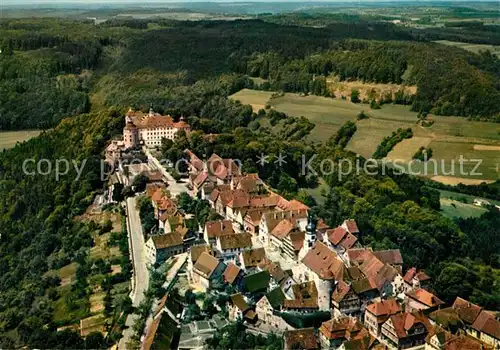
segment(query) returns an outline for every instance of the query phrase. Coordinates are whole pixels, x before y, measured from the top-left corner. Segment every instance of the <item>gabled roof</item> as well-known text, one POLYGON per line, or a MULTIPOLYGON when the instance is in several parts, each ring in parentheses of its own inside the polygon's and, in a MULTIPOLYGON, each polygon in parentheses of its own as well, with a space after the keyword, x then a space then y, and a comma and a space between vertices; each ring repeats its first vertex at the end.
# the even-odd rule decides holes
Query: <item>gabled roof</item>
POLYGON ((340 303, 348 293, 349 292, 351 287, 346 283, 343 281, 339 281, 333 293, 332 294, 332 298, 335 302, 340 303))
POLYGON ((222 235, 235 233, 234 232, 233 226, 231 220, 220 220, 218 221, 212 221, 206 222, 205 226, 205 230, 207 231, 208 238, 215 238, 222 235))
POLYGON ((240 233, 238 234, 226 234, 218 236, 217 240, 220 245, 221 249, 225 250, 228 249, 241 249, 248 248, 252 247, 251 235, 247 233, 240 233))
POLYGON ((289 237, 293 246, 294 250, 296 253, 300 251, 302 249, 305 238, 305 232, 291 232, 288 237, 289 237))
POLYGON ((390 316, 387 322, 391 321, 397 336, 400 339, 406 338, 409 334, 409 331, 415 327, 420 324, 429 332, 432 327, 428 319, 424 316, 418 313, 411 313, 405 312, 396 314, 390 316))
POLYGON ((331 280, 329 279, 342 280, 346 269, 342 261, 338 259, 335 253, 327 247, 324 243, 317 241, 304 257, 302 263, 304 264, 322 279, 331 280))
POLYGON ((394 281, 394 280, 399 274, 399 273, 396 268, 388 264, 385 264, 377 273, 374 277, 371 278, 373 285, 374 283, 381 292, 383 288, 386 283, 390 283, 394 281))
POLYGON ((353 235, 350 233, 348 233, 340 243, 340 245, 346 249, 349 249, 353 247, 356 243, 358 239, 353 235))
POLYGON ((265 221, 269 231, 271 231, 275 228, 278 223, 284 219, 289 219, 294 225, 298 219, 303 219, 307 218, 307 210, 295 210, 279 211, 275 210, 275 211, 265 213, 262 217, 261 221, 265 221))
POLYGON ((283 308, 288 309, 314 308, 318 308, 318 292, 314 281, 306 282, 292 285, 292 288, 295 299, 291 300, 286 298, 283 303, 283 308))
POLYGON ((231 295, 231 300, 232 304, 236 306, 240 311, 244 313, 246 311, 250 308, 246 301, 241 293, 239 293, 231 295))
POLYGON ((456 311, 453 307, 445 308, 431 312, 428 317, 441 327, 449 329, 459 327, 461 328, 465 325, 456 311))
POLYGON ((350 339, 360 332, 364 327, 356 318, 352 317, 340 317, 342 318, 328 320, 330 321, 323 322, 319 330, 326 338, 330 340, 341 339, 350 339))
POLYGON ((252 249, 244 251, 240 254, 242 254, 243 261, 246 268, 251 267, 257 267, 266 257, 265 249, 263 248, 255 248, 257 249, 252 249))
POLYGON ((383 300, 379 302, 373 303, 367 306, 365 309, 377 317, 382 317, 387 316, 401 312, 402 310, 401 306, 396 299, 390 298, 392 299, 383 300))
POLYGON ((471 303, 468 301, 459 297, 458 296, 452 306, 463 321, 469 325, 473 324, 476 319, 482 311, 482 307, 471 303))
POLYGON ((281 240, 283 239, 294 229, 294 225, 287 219, 283 219, 277 224, 271 232, 272 235, 281 240))
POLYGON ((285 350, 298 349, 307 349, 305 350, 314 349, 318 349, 318 340, 316 336, 314 328, 304 328, 302 329, 292 330, 288 330, 284 332, 285 350))
POLYGON ((493 312, 483 310, 479 315, 474 322, 471 327, 476 330, 484 333, 500 341, 500 320, 496 319, 493 312))
POLYGON ((233 263, 231 261, 227 266, 223 274, 224 281, 230 284, 233 284, 239 275, 242 270, 233 263))
POLYGON ((403 259, 401 253, 399 249, 393 249, 389 250, 375 251, 373 253, 378 259, 384 263, 385 263, 392 265, 399 265, 403 264, 403 259))
POLYGON ((274 309, 278 309, 283 303, 285 299, 285 296, 280 287, 274 289, 268 293, 265 296, 273 308, 274 309))
POLYGON ((366 277, 363 277, 363 278, 355 280, 351 282, 351 287, 357 295, 358 295, 371 291, 378 291, 378 287, 377 286, 373 280, 366 277))
POLYGON ((192 246, 190 249, 190 258, 193 263, 194 263, 197 261, 201 254, 205 252, 211 254, 212 252, 212 250, 210 246, 208 245, 200 245, 196 246, 192 246))
POLYGON ((261 271, 253 274, 247 275, 243 278, 243 285, 246 292, 252 293, 261 291, 265 291, 268 288, 270 280, 270 275, 268 271, 261 271))
POLYGON ((444 302, 438 298, 438 297, 424 289, 420 288, 406 293, 406 296, 415 300, 425 305, 430 308, 434 307, 445 304, 444 303, 444 302))
POLYGON ((334 229, 328 230, 326 232, 328 236, 329 241, 334 245, 337 246, 344 238, 347 234, 348 233, 346 229, 340 226, 339 226, 334 229))
POLYGON ((176 246, 183 245, 183 240, 181 236, 177 233, 170 233, 168 234, 167 234, 152 236, 151 239, 156 249, 165 249, 176 246))
POLYGON ((404 277, 405 282, 411 284, 412 280, 415 279, 420 282, 429 280, 432 278, 423 271, 421 270, 417 272, 416 268, 412 268, 407 271, 407 272, 404 277))
POLYGON ((219 260, 216 258, 205 252, 203 252, 200 256, 196 262, 194 266, 194 269, 200 271, 206 278, 210 278, 213 273, 216 269, 219 264, 219 260))
POLYGON ((354 234, 358 234, 359 232, 359 230, 356 221, 352 219, 347 219, 349 220, 345 220, 343 224, 346 228, 349 233, 354 234))
POLYGON ((278 263, 275 263, 270 260, 266 258, 257 266, 264 271, 268 271, 272 278, 278 283, 279 283, 285 279, 288 275, 280 266, 278 263))

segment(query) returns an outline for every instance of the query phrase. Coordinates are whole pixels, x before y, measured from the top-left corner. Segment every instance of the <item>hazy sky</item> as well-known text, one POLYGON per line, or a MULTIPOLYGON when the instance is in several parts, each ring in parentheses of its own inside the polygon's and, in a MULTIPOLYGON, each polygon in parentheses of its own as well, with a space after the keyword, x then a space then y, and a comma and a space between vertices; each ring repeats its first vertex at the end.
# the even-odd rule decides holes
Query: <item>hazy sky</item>
MULTIPOLYGON (((257 2, 255 1, 264 2, 308 2, 303 0, 142 0, 144 1, 136 0, 0 0, 0 5, 13 5, 22 3, 24 4, 28 3, 35 4, 51 4, 74 3, 102 4, 111 3, 131 3, 136 5, 140 5, 146 3, 168 3, 191 2, 257 2)), ((401 0, 313 0, 313 2, 378 2, 399 1, 401 0)), ((444 0, 442 1, 457 2, 465 2, 464 0, 444 0)), ((422 2, 433 1, 431 0, 419 0, 422 2)), ((467 2, 472 1, 476 1, 474 0, 468 0, 467 2)), ((404 0, 409 1, 411 0, 404 0)))

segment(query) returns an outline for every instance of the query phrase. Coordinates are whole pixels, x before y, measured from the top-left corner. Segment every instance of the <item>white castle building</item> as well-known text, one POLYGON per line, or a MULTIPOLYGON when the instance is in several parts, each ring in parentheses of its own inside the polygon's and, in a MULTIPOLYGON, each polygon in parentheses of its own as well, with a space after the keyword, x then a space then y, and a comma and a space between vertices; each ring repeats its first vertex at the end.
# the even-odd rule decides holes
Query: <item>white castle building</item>
POLYGON ((148 147, 155 147, 160 146, 163 138, 173 140, 178 131, 184 130, 188 134, 190 131, 190 125, 188 124, 181 118, 179 122, 175 122, 171 116, 163 116, 150 109, 149 113, 136 112, 129 110, 126 115, 126 124, 123 131, 123 140, 125 148, 131 148, 140 145, 144 145, 148 147))

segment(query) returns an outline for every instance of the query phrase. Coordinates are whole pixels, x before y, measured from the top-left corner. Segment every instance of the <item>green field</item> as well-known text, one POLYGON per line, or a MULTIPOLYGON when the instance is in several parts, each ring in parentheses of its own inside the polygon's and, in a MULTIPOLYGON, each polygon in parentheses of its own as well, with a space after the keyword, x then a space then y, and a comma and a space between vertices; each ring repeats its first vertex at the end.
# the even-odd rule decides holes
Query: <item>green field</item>
MULTIPOLYGON (((457 162, 460 156, 469 159, 481 159, 482 163, 476 172, 483 173, 479 176, 455 174, 456 177, 468 178, 478 182, 482 180, 497 180, 500 175, 500 124, 488 122, 475 122, 459 117, 428 116, 435 122, 431 127, 425 128, 416 124, 417 118, 417 113, 410 111, 409 107, 400 105, 384 105, 380 110, 371 110, 367 104, 354 104, 349 101, 315 96, 304 96, 288 93, 283 96, 270 99, 272 92, 258 91, 244 89, 230 97, 255 107, 269 104, 274 108, 295 117, 304 116, 316 124, 309 137, 309 141, 319 141, 324 142, 334 135, 342 124, 349 120, 356 120, 357 113, 364 111, 370 115, 369 119, 357 121, 358 129, 346 148, 364 157, 371 157, 383 138, 389 135, 398 128, 412 128, 414 135, 414 139, 407 140, 394 148, 388 156, 389 160, 399 159, 405 162, 409 161, 421 145, 432 148, 434 154, 433 158, 438 162, 436 175, 446 175, 451 166, 451 160, 457 162), (478 145, 492 147, 488 150, 482 149, 476 149, 478 145), (445 162, 444 169, 441 165, 441 161, 445 162)), ((474 166, 475 162, 467 162, 463 168, 468 174, 474 166)), ((435 176, 432 162, 429 168, 429 177, 435 176)), ((447 183, 448 179, 444 176, 440 176, 439 181, 447 183)))
POLYGON ((15 146, 17 142, 21 142, 29 140, 29 139, 37 136, 42 132, 39 130, 28 130, 24 131, 10 131, 6 132, 0 131, 0 150, 11 148, 15 146))
MULTIPOLYGON (((474 217, 478 217, 485 213, 488 210, 486 208, 473 205, 474 199, 484 199, 470 195, 464 194, 443 190, 439 190, 440 194, 441 211, 443 215, 450 218, 459 217, 463 218, 474 217)), ((500 201, 486 199, 489 202, 496 205, 500 205, 500 201)))
POLYGON ((479 44, 475 44, 469 43, 459 42, 444 40, 439 40, 434 42, 439 43, 445 45, 457 47, 469 51, 476 53, 488 50, 500 57, 500 46, 491 45, 479 44))

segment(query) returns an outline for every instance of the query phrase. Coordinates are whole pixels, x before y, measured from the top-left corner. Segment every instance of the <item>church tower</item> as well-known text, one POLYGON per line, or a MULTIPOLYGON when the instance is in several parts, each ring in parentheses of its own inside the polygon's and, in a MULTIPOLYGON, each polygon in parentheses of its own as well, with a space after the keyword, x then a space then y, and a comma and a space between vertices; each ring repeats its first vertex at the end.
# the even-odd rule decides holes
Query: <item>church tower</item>
POLYGON ((309 250, 311 250, 314 245, 316 241, 317 236, 316 227, 316 220, 311 213, 309 213, 308 218, 308 223, 307 223, 305 236, 303 246, 299 253, 299 260, 302 260, 309 250))

